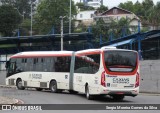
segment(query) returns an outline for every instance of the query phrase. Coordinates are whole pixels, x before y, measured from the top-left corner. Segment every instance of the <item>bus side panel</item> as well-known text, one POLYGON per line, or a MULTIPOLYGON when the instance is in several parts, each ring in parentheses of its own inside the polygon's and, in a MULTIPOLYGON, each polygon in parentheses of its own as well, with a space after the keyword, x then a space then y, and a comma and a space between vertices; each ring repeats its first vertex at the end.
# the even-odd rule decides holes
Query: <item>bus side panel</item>
POLYGON ((88 84, 90 94, 100 94, 97 92, 101 92, 99 90, 99 85, 100 87, 99 82, 99 77, 97 76, 98 74, 97 75, 91 74, 86 74, 80 73, 82 74, 74 74, 75 79, 74 80, 74 90, 82 93, 85 93, 85 88, 88 84))
POLYGON ((6 84, 12 85, 16 85, 16 82, 17 78, 21 78, 24 86, 27 87, 36 87, 49 88, 50 82, 52 80, 56 80, 57 84, 57 87, 60 89, 69 89, 69 76, 70 67, 69 67, 71 60, 71 56, 53 56, 51 57, 44 57, 30 58, 32 57, 26 58, 12 58, 11 57, 10 62, 11 60, 9 68, 7 70, 8 75, 6 80, 6 84), (10 84, 11 83, 12 83, 14 84, 10 84), (13 82, 14 80, 14 83, 13 82))
POLYGON ((69 79, 68 81, 69 77, 69 73, 65 73, 51 72, 21 72, 23 73, 18 73, 11 76, 6 79, 6 85, 16 85, 16 80, 19 78, 21 78, 23 83, 23 86, 28 87, 34 87, 49 88, 49 85, 51 80, 55 80, 57 81, 57 85, 58 89, 67 89, 68 91, 69 87, 69 81, 68 83, 69 79), (14 84, 9 84, 10 79, 11 80, 14 80, 14 84), (46 85, 41 86, 41 83, 45 84, 46 82, 46 85))

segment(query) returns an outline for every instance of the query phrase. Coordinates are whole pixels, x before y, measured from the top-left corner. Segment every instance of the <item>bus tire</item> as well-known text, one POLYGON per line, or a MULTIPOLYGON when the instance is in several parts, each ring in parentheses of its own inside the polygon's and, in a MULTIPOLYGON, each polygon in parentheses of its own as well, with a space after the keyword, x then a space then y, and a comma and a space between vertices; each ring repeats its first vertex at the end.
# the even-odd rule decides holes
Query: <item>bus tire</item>
POLYGON ((124 99, 124 95, 112 95, 113 100, 118 101, 122 101, 124 99))
POLYGON ((90 95, 89 90, 89 88, 87 84, 85 88, 85 93, 86 97, 88 100, 92 100, 94 98, 92 97, 94 96, 90 95))
POLYGON ((17 79, 16 83, 17 89, 22 90, 24 90, 26 88, 22 86, 22 79, 18 78, 20 79, 17 79))
POLYGON ((57 82, 54 80, 50 82, 50 89, 52 93, 57 93, 58 92, 57 87, 57 82))
POLYGON ((37 91, 42 91, 44 89, 42 88, 36 88, 37 91))

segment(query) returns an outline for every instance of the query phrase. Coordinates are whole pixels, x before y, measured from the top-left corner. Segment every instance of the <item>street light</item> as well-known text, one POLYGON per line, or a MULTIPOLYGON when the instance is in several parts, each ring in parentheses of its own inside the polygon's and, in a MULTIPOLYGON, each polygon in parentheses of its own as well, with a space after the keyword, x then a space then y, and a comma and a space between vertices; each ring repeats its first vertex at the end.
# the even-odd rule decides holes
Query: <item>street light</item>
POLYGON ((62 16, 58 17, 61 19, 61 51, 63 51, 63 19, 67 16, 62 16))

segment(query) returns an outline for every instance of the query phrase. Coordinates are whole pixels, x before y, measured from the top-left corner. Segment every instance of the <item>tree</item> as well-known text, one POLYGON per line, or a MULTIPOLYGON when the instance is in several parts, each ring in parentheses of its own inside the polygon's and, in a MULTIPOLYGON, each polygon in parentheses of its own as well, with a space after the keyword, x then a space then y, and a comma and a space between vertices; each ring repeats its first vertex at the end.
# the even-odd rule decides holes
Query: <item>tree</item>
POLYGON ((124 3, 120 3, 118 7, 125 9, 132 12, 134 11, 134 5, 132 1, 128 1, 124 3))
POLYGON ((143 10, 143 15, 144 13, 143 18, 144 20, 148 20, 149 18, 148 17, 151 10, 153 9, 154 5, 153 0, 145 0, 142 2, 143 10))
POLYGON ((125 19, 127 18, 121 18, 118 22, 118 26, 120 27, 117 27, 118 34, 118 38, 121 37, 123 37, 123 35, 129 35, 130 33, 129 27, 130 21, 130 19, 129 18, 125 19))
POLYGON ((142 3, 144 9, 147 10, 148 10, 154 6, 153 0, 144 0, 142 3))
POLYGON ((132 12, 138 16, 144 16, 144 10, 145 12, 144 8, 140 2, 138 1, 134 4, 133 5, 132 1, 127 1, 129 2, 121 3, 120 2, 119 7, 123 9, 125 9, 132 12))
POLYGON ((0 6, 0 31, 3 36, 12 36, 13 32, 17 27, 18 29, 18 26, 21 22, 22 18, 21 16, 13 6, 9 5, 4 5, 0 6))
POLYGON ((134 4, 133 11, 137 16, 142 16, 144 12, 143 13, 143 8, 142 4, 138 1, 134 4))
POLYGON ((97 10, 98 13, 102 13, 108 10, 108 7, 107 7, 103 5, 101 5, 97 10))
POLYGON ((79 7, 80 11, 93 10, 94 10, 94 7, 89 6, 85 6, 85 4, 83 3, 77 3, 76 6, 78 6, 78 9, 79 7))
POLYGON ((157 28, 160 24, 160 17, 159 19, 160 11, 160 2, 157 2, 156 6, 155 6, 151 8, 150 9, 149 15, 148 18, 148 22, 154 26, 154 29, 158 29, 157 28))
POLYGON ((15 1, 13 0, 0 0, 0 3, 3 5, 10 5, 14 4, 15 1))
POLYGON ((99 41, 99 39, 100 35, 101 35, 103 39, 102 40, 102 41, 106 41, 105 42, 110 40, 109 38, 111 35, 112 33, 112 38, 116 39, 117 38, 124 37, 122 36, 131 34, 129 27, 130 19, 121 18, 119 21, 113 19, 109 20, 112 22, 108 23, 105 23, 102 18, 98 20, 96 24, 97 25, 92 25, 94 37, 95 37, 97 42, 99 41))
POLYGON ((101 41, 105 42, 108 41, 109 38, 106 36, 110 36, 108 34, 109 26, 104 22, 105 21, 101 18, 97 20, 95 25, 92 25, 93 33, 94 37, 96 38, 96 42, 99 42, 100 41, 100 36, 102 36, 102 40, 101 41))
MULTIPOLYGON (((54 27, 56 30, 56 31, 60 31, 60 18, 58 17, 63 16, 67 16, 64 19, 64 32, 68 32, 69 30, 68 31, 69 14, 70 4, 70 0, 43 0, 38 6, 36 13, 35 18, 34 18, 36 22, 35 24, 39 27, 41 33, 47 33, 52 29, 53 25, 54 27)), ((76 6, 75 8, 74 3, 72 0, 72 18, 76 13, 76 6)))
POLYGON ((31 1, 32 1, 33 12, 35 9, 35 2, 36 0, 0 0, 0 1, 2 4, 3 5, 8 5, 6 4, 11 5, 17 9, 21 15, 24 15, 24 18, 30 18, 31 10, 31 1))
POLYGON ((37 0, 15 0, 14 6, 18 9, 21 14, 24 14, 25 19, 26 18, 30 18, 31 12, 31 1, 32 3, 32 10, 34 13, 35 9, 35 3, 33 3, 37 0))

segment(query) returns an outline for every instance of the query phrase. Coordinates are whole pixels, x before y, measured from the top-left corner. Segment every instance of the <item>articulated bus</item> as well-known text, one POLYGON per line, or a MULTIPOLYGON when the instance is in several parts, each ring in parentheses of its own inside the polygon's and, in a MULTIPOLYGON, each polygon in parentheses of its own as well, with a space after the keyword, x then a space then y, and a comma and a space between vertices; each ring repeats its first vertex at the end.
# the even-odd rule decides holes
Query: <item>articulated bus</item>
POLYGON ((113 47, 103 47, 99 49, 93 49, 83 50, 75 52, 71 51, 50 51, 22 52, 11 56, 10 60, 6 63, 7 73, 6 81, 6 85, 13 85, 17 86, 17 89, 23 90, 26 88, 36 88, 36 90, 40 91, 44 89, 49 89, 52 93, 60 92, 67 89, 71 93, 84 93, 87 99, 91 99, 98 95, 108 95, 117 100, 122 100, 126 96, 137 96, 139 92, 139 80, 140 76, 139 71, 139 65, 138 54, 136 51, 120 49, 117 49, 113 47))

